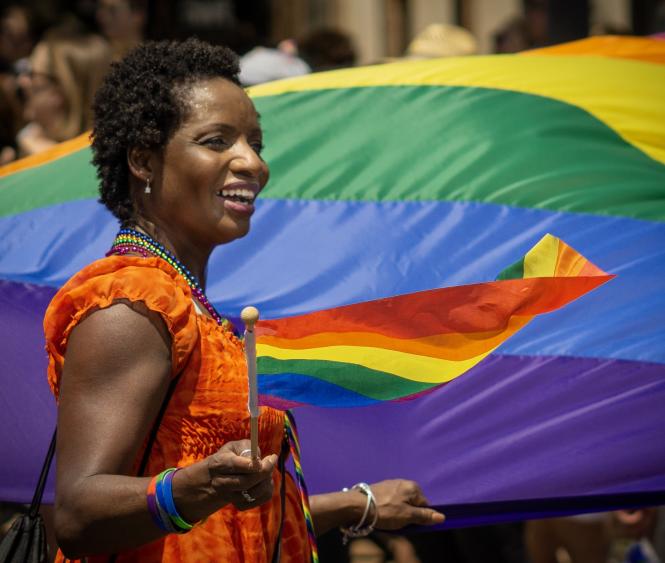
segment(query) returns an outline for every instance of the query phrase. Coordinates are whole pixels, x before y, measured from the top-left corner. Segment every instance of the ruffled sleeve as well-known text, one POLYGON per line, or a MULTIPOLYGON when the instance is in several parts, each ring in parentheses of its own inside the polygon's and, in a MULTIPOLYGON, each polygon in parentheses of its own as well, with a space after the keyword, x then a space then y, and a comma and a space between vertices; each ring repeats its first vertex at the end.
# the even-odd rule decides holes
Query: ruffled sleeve
POLYGON ((108 307, 118 300, 141 302, 150 310, 160 315, 169 331, 172 339, 172 375, 179 373, 184 366, 198 339, 198 330, 191 292, 185 281, 165 262, 157 258, 145 258, 130 256, 112 256, 95 262, 80 271, 61 288, 48 306, 44 320, 46 347, 49 360, 47 378, 56 399, 59 394, 60 381, 68 339, 74 327, 88 314, 95 310, 108 307))

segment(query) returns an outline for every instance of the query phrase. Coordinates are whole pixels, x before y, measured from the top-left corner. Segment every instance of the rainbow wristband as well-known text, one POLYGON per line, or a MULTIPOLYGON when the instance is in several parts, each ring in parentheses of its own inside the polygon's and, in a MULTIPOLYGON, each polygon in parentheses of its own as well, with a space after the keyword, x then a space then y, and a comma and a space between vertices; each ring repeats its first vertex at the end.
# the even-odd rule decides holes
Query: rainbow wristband
POLYGON ((146 494, 147 506, 151 517, 158 528, 167 533, 173 533, 176 531, 169 521, 168 517, 159 506, 156 495, 157 484, 162 474, 153 477, 149 483, 146 494))
POLYGON ((186 533, 192 529, 193 525, 185 521, 176 509, 172 492, 172 482, 174 474, 180 469, 171 468, 162 473, 163 477, 157 481, 156 486, 157 500, 159 504, 165 511, 171 523, 178 533, 186 533))

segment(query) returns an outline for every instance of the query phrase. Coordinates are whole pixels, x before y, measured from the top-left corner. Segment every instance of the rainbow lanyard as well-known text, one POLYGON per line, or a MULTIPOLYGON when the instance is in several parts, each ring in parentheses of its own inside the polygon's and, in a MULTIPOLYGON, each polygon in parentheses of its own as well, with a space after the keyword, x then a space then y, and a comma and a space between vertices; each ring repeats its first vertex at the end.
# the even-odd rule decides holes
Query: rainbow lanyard
POLYGON ((316 541, 312 516, 310 511, 308 494, 300 460, 300 448, 295 421, 291 412, 287 410, 285 414, 284 424, 296 473, 296 484, 299 492, 307 529, 308 537, 311 553, 311 559, 312 563, 319 563, 318 551, 316 541))

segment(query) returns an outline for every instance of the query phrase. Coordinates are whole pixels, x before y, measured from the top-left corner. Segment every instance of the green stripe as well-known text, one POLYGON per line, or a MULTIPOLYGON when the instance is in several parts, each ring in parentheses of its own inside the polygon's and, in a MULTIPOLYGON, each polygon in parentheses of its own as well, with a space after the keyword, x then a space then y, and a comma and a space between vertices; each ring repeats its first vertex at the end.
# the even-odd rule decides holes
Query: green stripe
POLYGON ((507 268, 500 272, 496 279, 498 280, 521 279, 524 277, 524 257, 507 268))
POLYGON ((263 376, 272 374, 295 373, 311 377, 328 382, 377 400, 392 400, 417 393, 432 387, 433 384, 411 381, 392 374, 367 368, 353 364, 341 362, 310 360, 280 360, 270 357, 262 356, 257 359, 257 372, 263 376))
POLYGON ((256 99, 266 137, 265 159, 271 164, 272 176, 264 197, 367 201, 434 200, 467 200, 562 211, 624 216, 650 220, 665 220, 665 167, 620 138, 614 131, 582 109, 550 98, 499 90, 462 87, 402 86, 346 89, 292 93, 256 99))
MULTIPOLYGON (((465 87, 418 86, 389 86, 300 92, 256 98, 266 136, 265 158, 271 165, 272 177, 263 197, 294 199, 370 201, 475 201, 552 210, 622 216, 659 221, 665 220, 665 167, 620 138, 614 131, 582 109, 552 99, 508 91, 465 87)), ((89 148, 44 166, 0 178, 0 217, 76 199, 96 197, 97 183, 91 164, 89 148)))
POLYGON ((72 154, 53 161, 47 164, 9 175, 0 179, 0 216, 6 216, 23 212, 33 209, 75 200, 98 197, 98 182, 95 175, 95 170, 91 163, 91 152, 88 147, 72 154))

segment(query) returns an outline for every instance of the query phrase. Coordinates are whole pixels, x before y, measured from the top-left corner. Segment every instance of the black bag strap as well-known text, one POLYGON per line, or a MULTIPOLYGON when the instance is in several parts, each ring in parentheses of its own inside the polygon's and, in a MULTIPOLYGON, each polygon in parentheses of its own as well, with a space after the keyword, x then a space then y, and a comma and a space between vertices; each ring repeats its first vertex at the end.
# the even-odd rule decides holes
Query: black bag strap
MULTIPOLYGON (((139 477, 143 475, 147 466, 151 451, 153 446, 160 426, 163 418, 182 372, 180 372, 171 380, 165 396, 150 432, 137 474, 139 477)), ((108 560, 108 563, 114 563, 117 558, 117 554, 111 554, 108 560)))
POLYGON ((42 467, 37 485, 35 489, 28 513, 31 518, 35 518, 39 512, 50 467, 54 456, 56 443, 57 427, 53 433, 51 441, 42 467))
POLYGON ((181 374, 181 371, 171 380, 162 404, 153 424, 137 474, 139 476, 143 476, 148 462, 149 457, 157 435, 162 420, 181 374))

